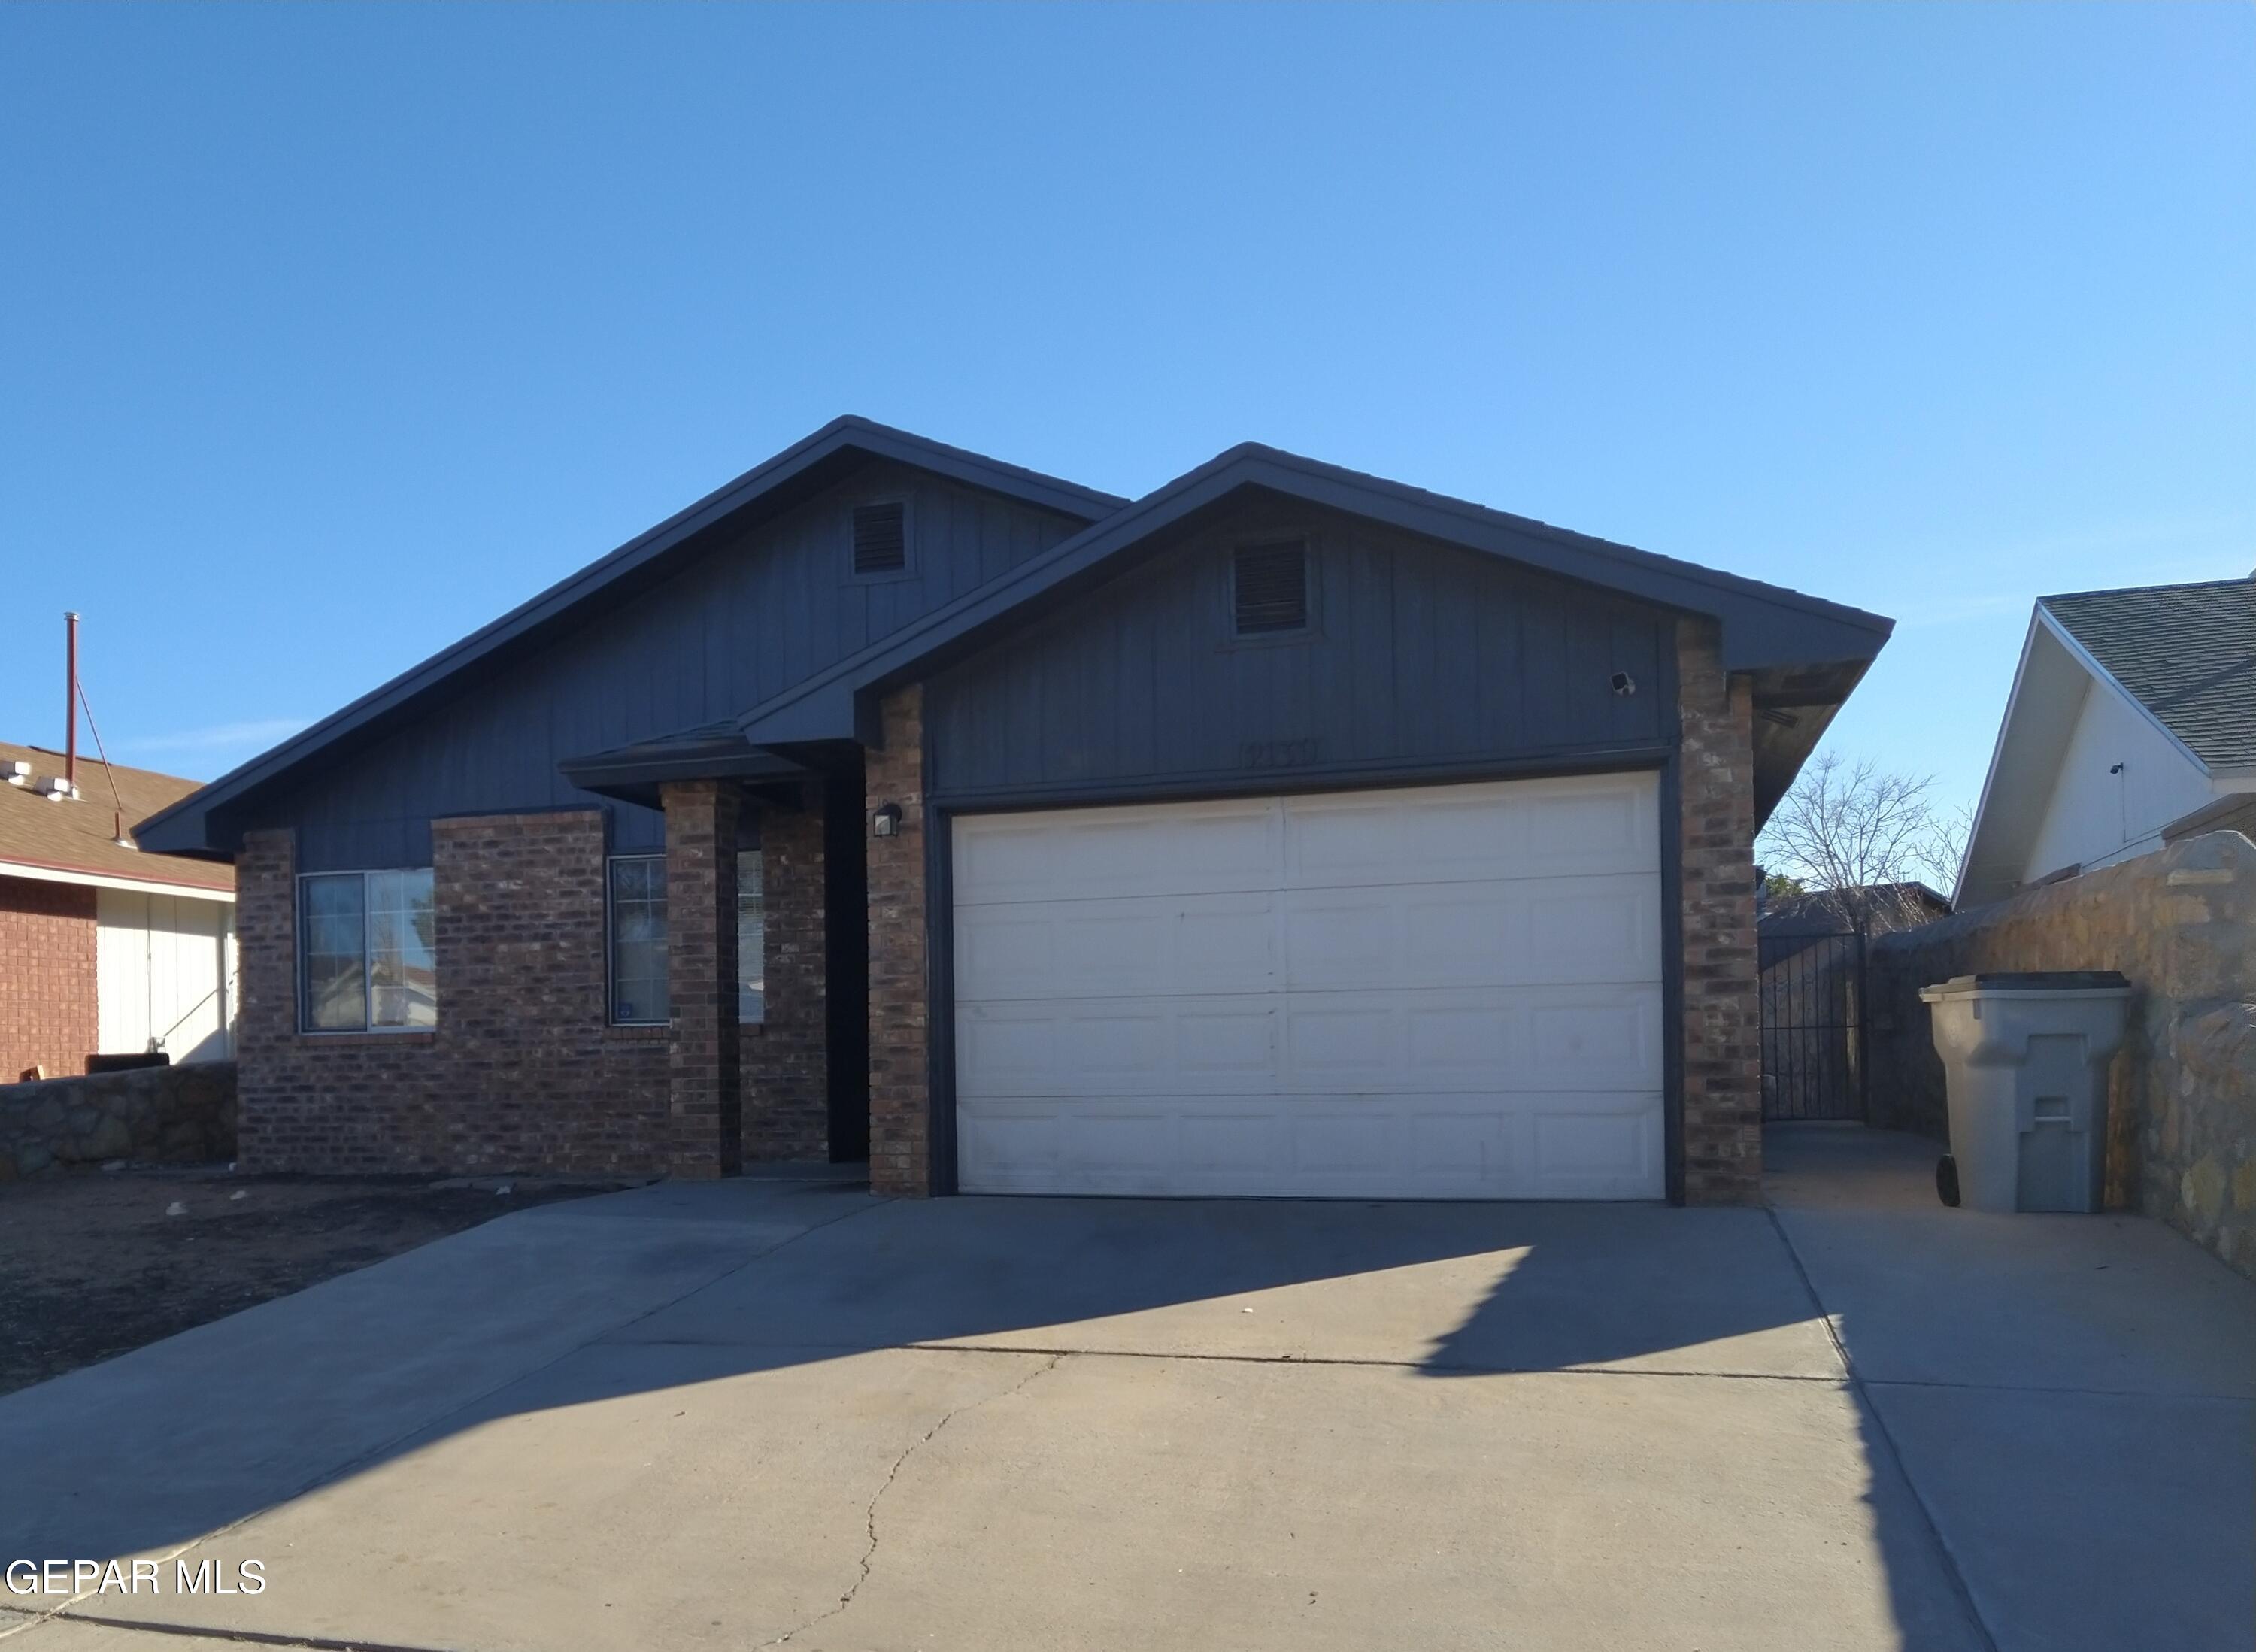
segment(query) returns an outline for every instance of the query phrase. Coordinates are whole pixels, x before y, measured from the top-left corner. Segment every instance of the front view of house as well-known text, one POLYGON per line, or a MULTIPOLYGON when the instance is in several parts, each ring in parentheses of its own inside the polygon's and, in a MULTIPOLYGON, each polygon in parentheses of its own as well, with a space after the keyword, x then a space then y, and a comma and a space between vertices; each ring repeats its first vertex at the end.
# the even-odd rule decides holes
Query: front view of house
POLYGON ((233 860, 239 890, 241 1159, 250 1170, 731 1174, 748 1161, 862 1160, 878 1191, 1733 1201, 1752 1197, 1760 1163, 1752 836, 1890 631, 1876 616, 1258 447, 1241 447, 1132 502, 850 418, 838 421, 397 680, 140 826, 144 846, 233 860))

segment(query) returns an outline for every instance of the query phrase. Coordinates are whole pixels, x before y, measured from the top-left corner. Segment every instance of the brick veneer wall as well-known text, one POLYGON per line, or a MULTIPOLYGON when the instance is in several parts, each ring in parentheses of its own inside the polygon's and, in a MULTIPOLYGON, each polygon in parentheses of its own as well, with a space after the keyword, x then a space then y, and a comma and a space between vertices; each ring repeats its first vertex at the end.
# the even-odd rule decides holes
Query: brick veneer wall
POLYGON ((765 811, 760 828, 765 953, 765 1022, 743 1041, 743 1154, 747 1161, 801 1161, 827 1160, 829 1149, 827 977, 825 818, 821 792, 812 786, 804 812, 765 811))
POLYGON ((871 1178, 874 1192, 922 1197, 933 1191, 928 1070, 929 1028, 921 688, 913 685, 888 697, 881 710, 883 746, 865 755, 865 795, 870 811, 891 801, 903 811, 899 830, 892 838, 869 837, 868 848, 871 1178))
POLYGON ((0 1083, 11 1082, 30 1067, 43 1066, 50 1076, 79 1074, 97 1047, 96 893, 92 887, 18 878, 0 878, 0 1083))
POLYGON ((252 1171, 648 1174, 666 1168, 669 1154, 666 1029, 616 1028, 606 1025, 603 816, 594 809, 440 820, 433 823, 439 1023, 434 1032, 307 1035, 296 1030, 293 838, 286 830, 247 833, 237 863, 241 1007, 238 1035, 240 1162, 252 1171))
POLYGON ((669 995, 672 1006, 669 1072, 673 1174, 697 1178, 731 1174, 742 1166, 741 1036, 737 1020, 737 855, 741 812, 738 790, 731 784, 701 780, 661 786, 666 820, 669 995))
POLYGON ((1754 1203, 1760 1197, 1761 1143, 1759 1000, 1754 895, 1752 689, 1746 679, 1730 680, 1721 667, 1719 632, 1712 621, 1686 618, 1678 625, 1681 868, 1683 1165, 1685 1201, 1696 1204, 1754 1203))

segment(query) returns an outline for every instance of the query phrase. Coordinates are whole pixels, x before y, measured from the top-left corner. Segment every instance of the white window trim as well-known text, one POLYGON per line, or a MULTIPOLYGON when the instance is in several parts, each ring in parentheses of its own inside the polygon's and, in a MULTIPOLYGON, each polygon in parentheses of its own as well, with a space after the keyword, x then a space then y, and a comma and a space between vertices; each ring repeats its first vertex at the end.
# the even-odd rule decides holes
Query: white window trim
MULTIPOLYGON (((604 865, 604 1024, 617 1027, 669 1027, 672 1018, 621 1020, 617 1014, 615 890, 613 867, 622 861, 655 861, 663 864, 667 857, 662 852, 645 851, 607 855, 604 865)), ((673 920, 669 904, 667 918, 669 956, 673 920)), ((669 978, 667 996, 670 1006, 673 988, 669 978)))
MULTIPOLYGON (((373 1023, 370 1012, 373 970, 368 950, 368 936, 366 879, 372 876, 432 872, 428 865, 348 869, 297 873, 293 948, 297 1031, 303 1037, 346 1037, 389 1036, 401 1034, 428 1036, 435 1027, 373 1023), (308 1025, 304 924, 306 910, 302 886, 310 879, 357 875, 363 880, 362 963, 363 1020, 359 1027, 316 1027, 308 1025)), ((433 967, 436 972, 435 946, 433 967)))

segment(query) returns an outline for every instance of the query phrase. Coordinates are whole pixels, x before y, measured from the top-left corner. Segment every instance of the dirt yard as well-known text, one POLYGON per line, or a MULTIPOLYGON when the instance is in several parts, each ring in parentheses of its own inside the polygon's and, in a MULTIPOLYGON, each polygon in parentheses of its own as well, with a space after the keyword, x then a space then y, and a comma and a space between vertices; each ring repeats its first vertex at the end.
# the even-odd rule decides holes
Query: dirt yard
POLYGON ((516 1210, 603 1190, 520 1183, 504 1196, 491 1188, 435 1187, 421 1180, 343 1180, 236 1176, 222 1172, 139 1170, 0 1183, 0 1394, 4 1394, 357 1268, 516 1210))

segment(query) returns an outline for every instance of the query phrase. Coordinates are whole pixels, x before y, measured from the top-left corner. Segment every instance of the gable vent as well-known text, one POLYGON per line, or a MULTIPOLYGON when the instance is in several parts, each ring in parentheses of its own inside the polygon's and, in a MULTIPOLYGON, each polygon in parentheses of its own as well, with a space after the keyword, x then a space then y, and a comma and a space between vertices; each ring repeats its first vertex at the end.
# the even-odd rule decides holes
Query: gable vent
POLYGON ((1240 547, 1235 554, 1233 585, 1235 632, 1240 636, 1299 631, 1309 624, 1306 547, 1299 541, 1240 547))
POLYGON ((852 512, 853 569, 857 575, 903 571, 906 567, 905 506, 899 502, 857 506, 852 512))

